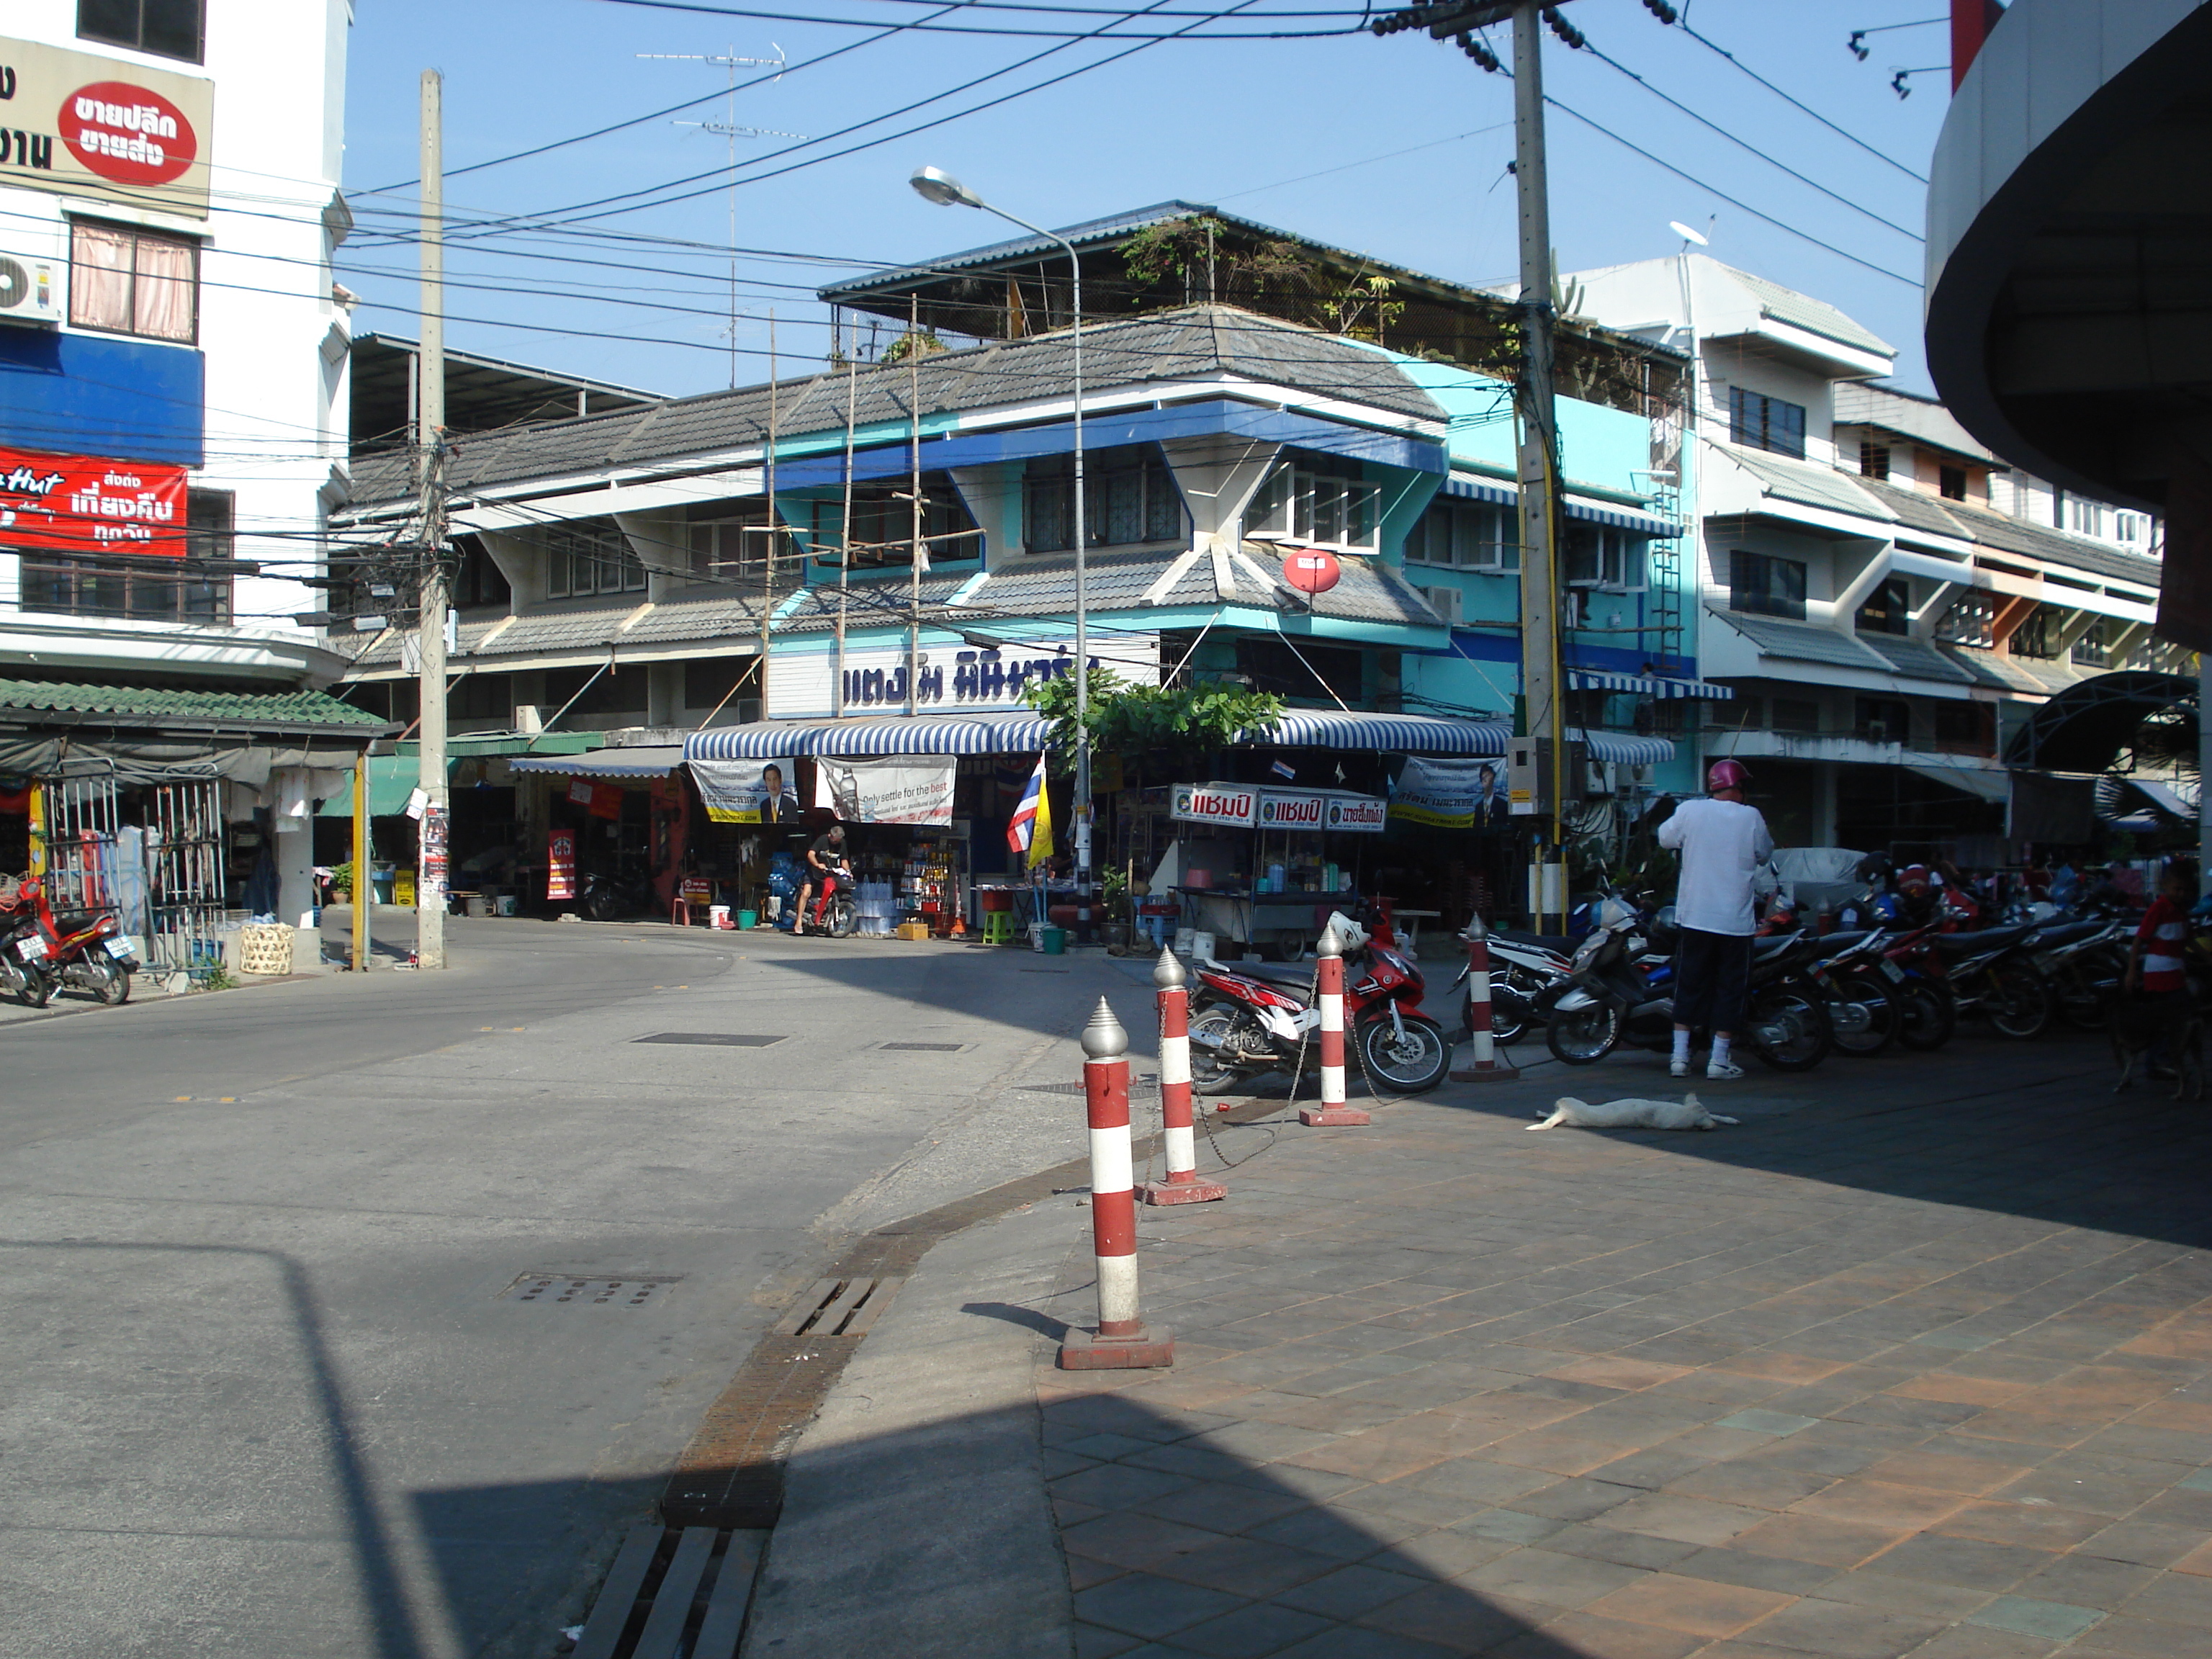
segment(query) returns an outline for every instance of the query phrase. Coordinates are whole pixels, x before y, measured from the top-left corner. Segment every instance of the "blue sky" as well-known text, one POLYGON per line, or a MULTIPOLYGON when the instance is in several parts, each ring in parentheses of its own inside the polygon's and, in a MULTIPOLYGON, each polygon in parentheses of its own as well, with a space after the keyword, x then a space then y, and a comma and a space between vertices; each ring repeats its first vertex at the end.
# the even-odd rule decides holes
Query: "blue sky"
MULTIPOLYGON (((1395 36, 1164 43, 994 109, 738 189, 738 243, 797 258, 746 258, 740 265, 738 379, 764 378, 770 307, 787 374, 821 362, 830 337, 812 289, 877 263, 925 258, 1014 233, 972 210, 931 207, 906 186, 913 168, 933 162, 1024 217, 1060 226, 1175 198, 1200 202, 1459 281, 1510 279, 1515 265, 1510 82, 1417 32, 1395 36)), ((362 0, 350 46, 346 182, 356 192, 406 185, 416 174, 416 81, 424 66, 444 71, 448 173, 705 95, 725 84, 720 66, 637 56, 710 52, 802 61, 868 38, 863 29, 700 15, 586 0, 362 0)), ((1920 345, 1920 244, 1793 179, 1665 104, 1616 68, 1548 40, 1546 89, 1556 99, 1759 211, 1912 283, 1893 281, 1768 224, 1554 110, 1550 114, 1554 243, 1567 270, 1674 252, 1669 219, 1712 228, 1713 255, 1835 303, 1899 348, 1899 381, 1926 390, 1920 345)), ((716 176, 690 201, 547 230, 467 231, 449 261, 450 345, 679 395, 727 382, 726 258, 651 239, 728 246, 730 198, 716 176)), ((1872 35, 1863 64, 1845 49, 1850 31, 1936 16, 1940 0, 1689 0, 1691 26, 1876 149, 1923 174, 1948 102, 1948 76, 1920 75, 1903 101, 1888 87, 1891 70, 1944 63, 1947 30, 1925 27, 1872 35)), ((1595 47, 1683 105, 1859 206, 1917 234, 1924 186, 1784 102, 1634 0, 1576 0, 1563 11, 1595 47)), ((907 31, 738 94, 737 123, 819 139, 1014 64, 1059 42, 907 31)), ((660 118, 542 156, 450 178, 447 209, 458 221, 537 215, 723 167, 726 139, 660 118)), ((378 236, 413 205, 407 189, 362 198, 343 279, 367 297, 356 328, 415 333, 414 246, 378 236)), ((951 112, 1127 48, 1088 40, 909 115, 763 161, 793 139, 740 137, 740 175, 781 168, 951 112)), ((761 9, 886 21, 927 14, 896 0, 763 0, 761 9)), ((1319 10, 1330 0, 1249 0, 1252 11, 1319 10)), ((1018 28, 1070 24, 1000 10, 980 15, 1018 28)), ((1251 23, 1255 30, 1334 26, 1334 16, 1251 23)), ((727 120, 719 97, 675 118, 727 120)), ((1160 0, 1163 10, 1198 10, 1200 0, 1160 0)))

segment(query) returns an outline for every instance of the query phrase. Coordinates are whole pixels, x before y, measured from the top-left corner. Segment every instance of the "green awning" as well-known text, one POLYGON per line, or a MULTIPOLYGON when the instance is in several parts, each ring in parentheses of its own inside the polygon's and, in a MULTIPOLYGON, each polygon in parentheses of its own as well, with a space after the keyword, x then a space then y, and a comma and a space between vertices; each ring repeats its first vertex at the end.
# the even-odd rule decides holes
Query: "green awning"
POLYGON ((237 730, 362 727, 386 729, 389 721, 319 690, 251 692, 102 685, 0 678, 0 711, 110 718, 134 725, 157 724, 164 727, 237 730))
MULTIPOLYGON (((397 816, 404 813, 411 793, 419 782, 419 759, 412 755, 369 756, 368 810, 371 817, 397 816)), ((349 776, 338 794, 325 799, 319 816, 348 818, 352 816, 353 799, 349 776)))

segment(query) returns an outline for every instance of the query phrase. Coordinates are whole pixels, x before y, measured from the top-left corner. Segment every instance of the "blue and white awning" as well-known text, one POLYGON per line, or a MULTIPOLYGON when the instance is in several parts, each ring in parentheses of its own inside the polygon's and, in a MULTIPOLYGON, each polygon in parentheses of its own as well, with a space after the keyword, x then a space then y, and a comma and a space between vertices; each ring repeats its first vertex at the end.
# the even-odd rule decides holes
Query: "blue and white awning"
POLYGON ((866 719, 767 721, 696 732, 686 737, 684 760, 764 760, 789 757, 883 757, 896 755, 980 755, 1038 752, 1045 746, 1048 722, 1034 714, 1013 713, 1001 715, 961 717, 923 715, 866 719))
MULTIPOLYGON (((1600 524, 1653 539, 1675 539, 1683 534, 1681 525, 1619 505, 1569 493, 1563 498, 1564 516, 1570 520, 1600 524)), ((1473 477, 1462 473, 1453 473, 1439 489, 1441 496, 1511 507, 1518 504, 1518 490, 1511 483, 1473 477)))
POLYGON ((1297 708, 1285 710, 1271 733, 1248 737, 1246 741, 1265 746, 1325 748, 1479 757, 1504 757, 1512 731, 1505 724, 1428 716, 1297 708))
POLYGON ((1639 694, 1665 699, 1734 700, 1734 689, 1716 683, 1577 669, 1571 669, 1565 672, 1570 690, 1601 690, 1639 694))
POLYGON ((1570 730, 1566 734, 1571 740, 1585 742, 1588 758, 1595 762, 1638 765, 1664 764, 1675 757, 1674 744, 1668 739, 1599 731, 1570 730))

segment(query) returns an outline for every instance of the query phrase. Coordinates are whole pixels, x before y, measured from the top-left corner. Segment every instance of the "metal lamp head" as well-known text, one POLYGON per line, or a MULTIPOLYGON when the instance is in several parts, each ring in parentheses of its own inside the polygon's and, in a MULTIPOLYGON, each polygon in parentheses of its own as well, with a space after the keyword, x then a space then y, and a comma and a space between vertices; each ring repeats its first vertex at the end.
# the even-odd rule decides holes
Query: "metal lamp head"
POLYGON ((980 197, 947 173, 935 167, 924 167, 915 172, 909 179, 912 188, 926 199, 938 205, 962 205, 979 209, 985 205, 980 197))

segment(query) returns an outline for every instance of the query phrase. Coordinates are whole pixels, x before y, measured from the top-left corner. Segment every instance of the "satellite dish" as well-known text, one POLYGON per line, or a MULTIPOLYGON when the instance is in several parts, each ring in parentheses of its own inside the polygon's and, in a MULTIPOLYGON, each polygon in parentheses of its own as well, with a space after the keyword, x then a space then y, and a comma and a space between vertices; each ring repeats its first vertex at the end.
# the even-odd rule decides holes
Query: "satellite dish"
POLYGON ((1701 246, 1709 246, 1709 238, 1705 234, 1678 222, 1669 222, 1669 228, 1687 242, 1701 246))

